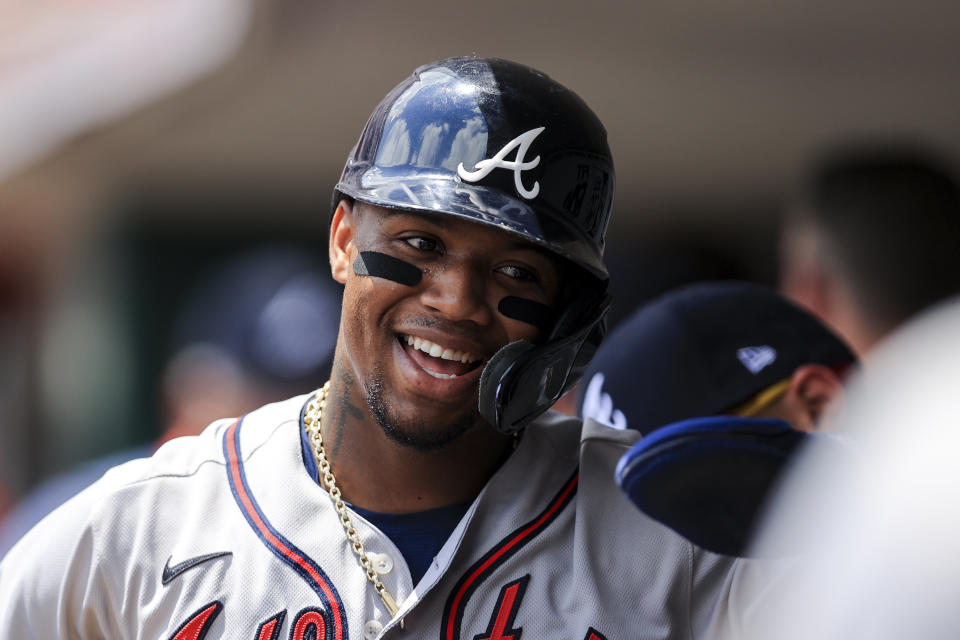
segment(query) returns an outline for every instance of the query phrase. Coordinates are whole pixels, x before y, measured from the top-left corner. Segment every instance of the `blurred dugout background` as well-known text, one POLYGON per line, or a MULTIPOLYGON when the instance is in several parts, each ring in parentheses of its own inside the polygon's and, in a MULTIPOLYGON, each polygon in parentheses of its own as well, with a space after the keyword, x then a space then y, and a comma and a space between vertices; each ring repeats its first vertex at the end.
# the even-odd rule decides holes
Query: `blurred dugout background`
POLYGON ((113 449, 149 441, 159 433, 158 376, 174 311, 189 285, 220 260, 262 241, 293 242, 324 254, 330 191, 368 114, 386 91, 425 61, 472 53, 510 58, 539 68, 579 93, 605 122, 617 164, 618 184, 607 254, 613 276, 615 323, 639 302, 674 285, 698 279, 733 277, 774 284, 777 276, 777 232, 783 198, 804 162, 823 145, 854 136, 896 134, 934 142, 956 158, 960 153, 960 4, 946 0, 777 2, 737 0, 722 3, 538 1, 465 3, 279 0, 145 0, 134 4, 108 0, 6 0, 0 7, 0 483, 15 497, 52 472, 113 449))

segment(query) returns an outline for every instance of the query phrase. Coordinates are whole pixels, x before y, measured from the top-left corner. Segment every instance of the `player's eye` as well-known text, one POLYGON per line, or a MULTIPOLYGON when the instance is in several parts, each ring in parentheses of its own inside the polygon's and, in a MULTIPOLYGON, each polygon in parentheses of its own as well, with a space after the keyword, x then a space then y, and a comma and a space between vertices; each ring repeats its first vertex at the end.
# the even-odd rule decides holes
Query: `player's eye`
POLYGON ((516 280, 532 282, 538 282, 539 279, 536 273, 530 269, 517 265, 505 265, 498 268, 498 271, 511 278, 516 280))
POLYGON ((414 236, 403 239, 412 247, 420 251, 428 252, 435 251, 439 246, 437 241, 431 238, 420 236, 414 236))

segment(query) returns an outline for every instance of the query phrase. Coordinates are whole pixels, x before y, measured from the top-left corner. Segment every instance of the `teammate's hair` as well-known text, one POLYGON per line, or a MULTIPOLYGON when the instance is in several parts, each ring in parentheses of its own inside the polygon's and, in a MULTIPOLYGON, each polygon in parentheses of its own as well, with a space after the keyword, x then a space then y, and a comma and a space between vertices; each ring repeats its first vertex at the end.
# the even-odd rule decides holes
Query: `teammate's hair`
POLYGON ((824 241, 824 250, 846 277, 856 302, 880 330, 888 331, 922 309, 960 290, 960 192, 947 162, 933 151, 914 143, 866 143, 837 149, 821 158, 802 187, 797 213, 813 222, 824 241))

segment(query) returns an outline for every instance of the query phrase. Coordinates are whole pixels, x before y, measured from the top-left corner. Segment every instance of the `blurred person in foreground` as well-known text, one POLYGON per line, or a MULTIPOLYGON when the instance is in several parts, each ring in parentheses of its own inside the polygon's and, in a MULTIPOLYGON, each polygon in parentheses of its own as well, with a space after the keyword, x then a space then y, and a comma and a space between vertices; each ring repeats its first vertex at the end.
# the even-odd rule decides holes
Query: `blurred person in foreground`
POLYGON ((934 151, 919 144, 879 141, 835 146, 812 163, 787 210, 781 236, 781 291, 822 319, 848 341, 861 356, 904 321, 934 303, 960 291, 960 190, 953 167, 934 151))
POLYGON ((960 299, 951 298, 917 315, 891 334, 870 353, 870 363, 850 381, 843 412, 830 416, 831 425, 853 445, 857 457, 840 465, 817 441, 799 455, 764 519, 754 550, 761 555, 786 548, 803 551, 802 571, 792 577, 761 613, 766 623, 741 636, 746 640, 846 640, 850 638, 949 640, 957 637, 960 621, 960 555, 957 544, 960 533, 960 428, 957 392, 960 387, 960 299))
POLYGON ((329 374, 335 342, 316 339, 313 329, 318 323, 335 322, 339 312, 339 293, 322 275, 321 265, 303 250, 285 246, 249 250, 224 262, 192 287, 174 322, 169 356, 162 373, 160 391, 166 425, 156 442, 111 453, 49 478, 18 501, 0 525, 0 557, 48 513, 98 479, 109 468, 135 458, 150 456, 158 447, 172 438, 197 434, 218 416, 242 413, 260 405, 314 388, 329 374))
POLYGON ((341 321, 314 325, 316 337, 338 336, 331 379, 316 391, 214 423, 198 436, 170 441, 153 456, 113 470, 35 527, 0 563, 0 626, 20 635, 186 639, 205 638, 384 638, 616 640, 637 637, 705 639, 736 628, 763 603, 739 598, 739 583, 767 572, 767 566, 706 552, 636 510, 614 483, 614 466, 639 435, 547 411, 577 380, 605 332, 609 275, 602 255, 616 180, 605 127, 580 97, 548 76, 525 65, 495 58, 457 57, 422 65, 392 89, 372 112, 333 192, 328 242, 332 278, 344 285, 341 321))
POLYGON ((579 405, 581 414, 619 428, 640 430, 645 437, 624 456, 617 470, 619 482, 638 507, 703 547, 730 555, 743 554, 757 513, 784 466, 806 434, 820 431, 827 407, 842 396, 844 378, 858 360, 846 344, 819 321, 766 286, 744 282, 726 281, 697 283, 671 291, 640 307, 609 336, 588 366, 579 405))
POLYGON ((843 436, 852 455, 839 459, 818 440, 802 451, 772 497, 749 554, 802 553, 801 573, 794 574, 762 612, 766 622, 741 635, 749 640, 764 638, 837 640, 858 637, 886 640, 913 637, 937 640, 956 637, 960 616, 956 603, 960 595, 960 555, 954 552, 960 524, 956 453, 958 445, 956 390, 960 381, 960 297, 960 197, 953 167, 937 154, 919 145, 876 143, 835 148, 815 163, 794 203, 783 232, 782 290, 838 328, 869 361, 848 386, 844 410, 829 417, 829 428, 843 436))

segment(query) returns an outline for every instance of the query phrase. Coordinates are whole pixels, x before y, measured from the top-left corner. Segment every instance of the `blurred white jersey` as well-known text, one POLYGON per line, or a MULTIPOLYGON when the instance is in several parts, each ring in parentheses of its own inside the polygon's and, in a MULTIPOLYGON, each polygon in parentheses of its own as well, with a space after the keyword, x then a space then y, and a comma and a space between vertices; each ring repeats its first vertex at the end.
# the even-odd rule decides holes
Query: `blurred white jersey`
POLYGON ((960 533, 960 402, 960 300, 958 296, 911 320, 867 355, 862 372, 850 383, 843 408, 833 416, 830 428, 843 434, 853 454, 838 461, 830 447, 811 446, 805 449, 787 474, 754 546, 759 554, 787 548, 804 550, 802 569, 793 573, 788 588, 774 598, 766 598, 763 614, 753 619, 756 629, 743 640, 808 640, 846 640, 850 638, 952 640, 960 634, 960 555, 955 551, 960 533))
MULTIPOLYGON (((306 470, 301 447, 301 412, 306 395, 262 408, 240 419, 214 423, 199 437, 174 439, 152 457, 120 466, 44 520, 13 549, 0 566, 0 635, 6 638, 221 639, 237 640, 398 638, 456 640, 578 640, 715 638, 719 632, 736 632, 748 603, 734 601, 750 563, 705 553, 639 512, 614 483, 614 466, 639 435, 548 413, 527 428, 519 445, 478 496, 418 584, 413 584, 403 558, 390 540, 356 513, 351 518, 384 583, 401 607, 392 619, 355 558, 329 496, 306 470)), ((370 460, 370 473, 377 473, 377 460, 370 460)))

